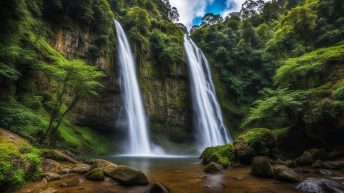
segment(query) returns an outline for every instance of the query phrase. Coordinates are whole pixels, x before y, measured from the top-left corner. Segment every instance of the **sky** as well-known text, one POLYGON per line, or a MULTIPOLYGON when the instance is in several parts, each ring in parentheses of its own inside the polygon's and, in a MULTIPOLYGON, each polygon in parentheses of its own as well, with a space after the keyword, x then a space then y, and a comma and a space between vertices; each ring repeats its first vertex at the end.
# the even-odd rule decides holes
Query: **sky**
POLYGON ((224 17, 229 13, 235 11, 239 11, 241 8, 241 6, 245 0, 170 0, 170 3, 172 6, 177 8, 180 15, 180 22, 187 26, 189 28, 193 26, 193 25, 197 25, 201 23, 201 20, 205 13, 209 13, 220 14, 224 17))

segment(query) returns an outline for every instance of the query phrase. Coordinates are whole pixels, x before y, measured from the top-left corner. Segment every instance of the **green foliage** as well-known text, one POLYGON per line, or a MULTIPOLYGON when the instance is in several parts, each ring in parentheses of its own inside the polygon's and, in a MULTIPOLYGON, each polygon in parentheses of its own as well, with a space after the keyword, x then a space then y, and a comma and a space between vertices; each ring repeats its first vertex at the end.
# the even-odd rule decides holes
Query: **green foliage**
POLYGON ((321 48, 303 55, 299 57, 295 58, 290 58, 284 62, 280 68, 277 71, 274 78, 275 82, 281 86, 286 87, 296 88, 309 87, 317 86, 327 79, 326 77, 329 73, 324 70, 333 65, 330 61, 338 60, 342 60, 344 53, 344 41, 334 46, 325 48, 321 48))
POLYGON ((263 128, 254 128, 256 129, 251 129, 249 130, 245 133, 241 135, 240 135, 238 139, 243 139, 246 144, 252 145, 260 141, 267 135, 272 135, 272 133, 269 129, 263 128))
POLYGON ((42 168, 41 169, 41 164, 40 151, 34 148, 23 140, 17 137, 10 138, 4 134, 0 133, 0 191, 9 190, 15 189, 20 187, 29 182, 36 180, 40 177, 42 168))
POLYGON ((234 154, 232 145, 230 144, 226 144, 226 145, 210 147, 206 148, 202 153, 201 157, 203 160, 203 164, 208 164, 211 162, 216 162, 220 164, 224 167, 228 167, 230 164, 233 158, 233 154, 234 154))
POLYGON ((245 127, 251 126, 256 127, 260 125, 264 125, 271 128, 286 127, 289 123, 288 114, 291 109, 296 113, 300 111, 304 107, 303 102, 307 97, 307 92, 302 91, 296 92, 291 91, 286 89, 273 90, 269 89, 264 89, 263 93, 265 97, 261 99, 256 101, 254 106, 250 110, 248 116, 242 124, 242 128, 247 128, 245 127), (272 121, 272 116, 274 120, 272 121))

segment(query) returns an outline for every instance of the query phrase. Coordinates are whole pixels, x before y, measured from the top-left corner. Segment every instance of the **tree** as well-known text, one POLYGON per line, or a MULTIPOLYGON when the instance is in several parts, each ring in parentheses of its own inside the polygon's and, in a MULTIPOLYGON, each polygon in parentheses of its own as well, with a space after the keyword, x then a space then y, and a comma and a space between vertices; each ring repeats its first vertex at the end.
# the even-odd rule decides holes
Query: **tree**
POLYGON ((207 13, 202 19, 202 25, 213 25, 218 23, 222 21, 224 19, 218 14, 216 15, 212 13, 207 13))
POLYGON ((54 86, 54 92, 56 96, 52 102, 52 109, 50 115, 50 120, 49 125, 44 135, 42 140, 46 145, 50 145, 52 137, 56 134, 61 124, 65 117, 75 106, 80 99, 92 95, 97 95, 97 89, 102 87, 102 84, 98 82, 99 78, 103 77, 103 73, 93 66, 89 66, 80 60, 74 60, 70 61, 66 60, 59 60, 56 64, 52 65, 44 65, 43 68, 46 73, 52 77, 52 82, 54 86))

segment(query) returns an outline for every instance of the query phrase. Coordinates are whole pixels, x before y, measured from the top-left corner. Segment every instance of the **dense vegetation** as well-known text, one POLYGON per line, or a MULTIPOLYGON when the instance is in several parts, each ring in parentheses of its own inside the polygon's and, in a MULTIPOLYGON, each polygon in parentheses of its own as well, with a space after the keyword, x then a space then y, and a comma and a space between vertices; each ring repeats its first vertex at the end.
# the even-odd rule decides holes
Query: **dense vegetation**
MULTIPOLYGON (((214 18, 213 25, 209 24, 209 14, 201 26, 194 26, 192 36, 212 61, 215 77, 219 79, 220 94, 226 97, 220 97, 224 109, 232 114, 229 119, 233 129, 244 129, 258 127, 263 127, 287 132, 286 136, 307 141, 311 144, 325 145, 329 148, 333 145, 341 145, 340 140, 343 136, 343 124, 342 120, 344 110, 342 94, 343 88, 343 36, 344 32, 343 23, 344 16, 343 12, 344 2, 336 0, 312 0, 290 1, 275 1, 264 3, 257 1, 246 1, 240 13, 232 13, 224 20, 214 18), (233 119, 238 121, 233 123, 233 119)), ((283 144, 288 142, 281 137, 283 144)))

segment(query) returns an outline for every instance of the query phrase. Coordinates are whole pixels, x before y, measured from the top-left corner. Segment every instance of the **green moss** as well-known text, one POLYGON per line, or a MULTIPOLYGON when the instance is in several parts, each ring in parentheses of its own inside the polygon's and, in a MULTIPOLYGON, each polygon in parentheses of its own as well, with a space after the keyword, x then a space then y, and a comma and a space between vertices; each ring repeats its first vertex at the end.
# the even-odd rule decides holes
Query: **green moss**
POLYGON ((211 162, 216 162, 220 164, 225 168, 229 166, 233 158, 233 146, 230 144, 226 144, 226 145, 211 147, 206 148, 202 153, 201 157, 203 160, 203 164, 208 164, 211 162))
POLYGON ((240 135, 238 139, 243 139, 246 143, 250 144, 250 145, 255 143, 261 140, 262 140, 262 138, 268 135, 270 136, 273 135, 271 131, 269 129, 263 128, 254 128, 256 129, 252 129, 241 135, 240 135))
POLYGON ((0 129, 0 191, 18 188, 28 182, 36 180, 40 177, 42 169, 41 166, 41 160, 40 155, 41 151, 33 147, 25 141, 18 137, 13 135, 3 134, 3 130, 0 129))

